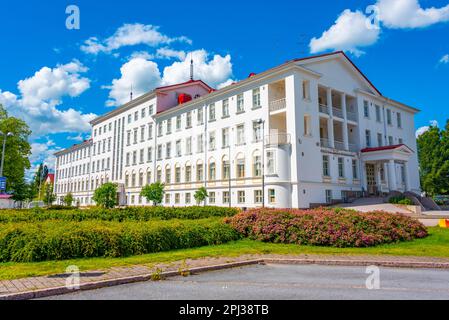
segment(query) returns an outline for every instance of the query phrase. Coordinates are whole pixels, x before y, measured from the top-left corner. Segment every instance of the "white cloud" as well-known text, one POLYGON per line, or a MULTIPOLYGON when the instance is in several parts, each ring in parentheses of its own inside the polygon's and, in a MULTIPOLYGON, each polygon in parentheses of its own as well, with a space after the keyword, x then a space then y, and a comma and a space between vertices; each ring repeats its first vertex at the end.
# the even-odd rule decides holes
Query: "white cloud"
POLYGON ((444 55, 442 58, 441 58, 439 62, 443 64, 448 64, 449 62, 449 54, 444 55))
POLYGON ((214 55, 211 60, 208 53, 204 50, 198 50, 189 54, 185 54, 184 59, 175 62, 164 68, 162 76, 158 64, 145 58, 144 56, 136 56, 124 64, 121 68, 121 78, 112 80, 112 85, 104 87, 111 90, 109 94, 109 99, 106 104, 109 106, 118 106, 130 101, 131 86, 133 89, 133 97, 135 98, 159 86, 180 83, 187 81, 190 77, 190 56, 192 56, 195 65, 194 70, 194 75, 195 79, 200 79, 212 86, 220 86, 224 83, 228 84, 231 82, 230 77, 232 77, 232 64, 230 55, 223 56, 214 55))
POLYGON ((51 133, 74 132, 83 132, 90 129, 89 121, 97 116, 93 114, 84 114, 72 108, 65 110, 61 110, 57 108, 62 102, 63 96, 77 97, 90 88, 90 79, 80 76, 89 70, 78 61, 75 60, 67 64, 58 66, 54 68, 44 67, 35 73, 32 77, 19 81, 18 85, 19 95, 9 92, 2 92, 0 89, 0 103, 4 105, 11 114, 25 120, 29 125, 33 132, 33 136, 39 136, 51 133))
POLYGON ((101 52, 105 53, 109 53, 122 47, 128 46, 145 45, 152 47, 156 47, 161 45, 168 44, 175 42, 179 42, 191 44, 191 40, 184 36, 176 37, 172 38, 159 32, 159 27, 157 26, 136 23, 134 24, 125 24, 118 29, 116 31, 112 36, 102 41, 95 37, 92 37, 85 41, 81 48, 82 51, 89 54, 97 54, 101 52))
POLYGON ((441 8, 437 8, 433 7, 424 9, 420 5, 418 0, 378 0, 376 4, 379 9, 379 17, 385 27, 390 28, 417 28, 426 27, 441 22, 449 21, 449 4, 441 8))
POLYGON ((162 47, 164 48, 159 48, 156 53, 156 57, 158 58, 167 59, 175 58, 179 60, 185 60, 186 56, 186 53, 183 51, 179 51, 171 49, 167 47, 162 47))
POLYGON ((419 128, 416 132, 416 138, 417 138, 422 135, 426 132, 430 130, 431 127, 439 127, 439 123, 435 120, 431 120, 433 121, 430 121, 430 126, 424 126, 419 128))
POLYGON ((348 51, 358 56, 364 53, 358 48, 369 46, 377 42, 379 38, 381 30, 379 28, 369 27, 368 18, 360 11, 352 11, 347 9, 338 17, 333 26, 322 34, 320 38, 313 38, 309 44, 311 53, 315 53, 330 50, 337 50, 348 51))
POLYGON ((81 134, 73 136, 69 136, 65 139, 78 142, 81 142, 85 140, 83 137, 84 136, 80 133, 81 134))

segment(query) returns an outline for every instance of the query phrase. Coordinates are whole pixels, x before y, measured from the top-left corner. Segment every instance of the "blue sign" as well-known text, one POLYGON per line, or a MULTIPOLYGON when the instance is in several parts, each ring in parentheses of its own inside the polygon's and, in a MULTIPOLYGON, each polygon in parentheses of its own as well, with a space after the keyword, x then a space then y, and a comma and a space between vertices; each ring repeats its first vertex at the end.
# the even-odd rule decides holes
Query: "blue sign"
POLYGON ((0 177, 0 191, 2 191, 2 192, 6 190, 6 184, 7 180, 6 177, 0 177))

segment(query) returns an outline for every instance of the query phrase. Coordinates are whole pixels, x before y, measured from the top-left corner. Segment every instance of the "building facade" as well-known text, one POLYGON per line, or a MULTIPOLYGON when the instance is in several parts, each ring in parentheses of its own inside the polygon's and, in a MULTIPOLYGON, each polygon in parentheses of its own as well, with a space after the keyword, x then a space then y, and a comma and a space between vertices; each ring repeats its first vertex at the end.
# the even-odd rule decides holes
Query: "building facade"
POLYGON ((194 205, 193 193, 201 187, 206 187, 209 193, 208 204, 220 206, 249 207, 303 208, 341 201, 354 197, 374 195, 395 191, 420 193, 414 116, 419 110, 383 96, 343 52, 337 52, 291 61, 259 74, 251 74, 249 78, 216 91, 199 79, 156 89, 92 121, 92 139, 56 154, 55 188, 59 202, 70 191, 80 205, 91 205, 94 190, 106 182, 114 182, 119 185, 121 205, 149 205, 140 195, 141 187, 157 181, 166 183, 164 206, 183 206, 194 205))

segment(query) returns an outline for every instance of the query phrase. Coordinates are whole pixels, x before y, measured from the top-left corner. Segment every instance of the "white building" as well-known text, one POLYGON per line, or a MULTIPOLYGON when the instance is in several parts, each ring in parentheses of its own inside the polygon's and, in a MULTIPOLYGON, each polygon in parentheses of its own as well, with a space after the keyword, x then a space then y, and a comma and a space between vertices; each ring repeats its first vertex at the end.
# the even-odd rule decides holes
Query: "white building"
POLYGON ((348 198, 398 191, 420 192, 414 118, 418 110, 383 96, 343 52, 337 52, 303 59, 294 60, 219 90, 214 90, 199 80, 156 89, 92 121, 92 140, 57 153, 55 185, 59 201, 70 191, 82 206, 91 204, 94 190, 103 183, 110 181, 119 183, 123 205, 148 205, 139 195, 142 186, 159 180, 166 184, 165 206, 194 205, 193 193, 204 185, 209 192, 208 205, 250 207, 262 206, 302 208, 344 200, 348 198))

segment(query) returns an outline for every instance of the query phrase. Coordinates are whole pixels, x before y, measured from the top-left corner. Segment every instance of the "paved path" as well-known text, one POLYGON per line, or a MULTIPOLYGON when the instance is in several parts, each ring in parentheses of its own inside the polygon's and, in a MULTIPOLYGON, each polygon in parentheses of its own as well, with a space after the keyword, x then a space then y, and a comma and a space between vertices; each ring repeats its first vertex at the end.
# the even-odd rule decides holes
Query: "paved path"
POLYGON ((186 278, 180 277, 171 278, 165 281, 140 283, 77 293, 50 298, 54 300, 203 300, 263 300, 267 299, 282 300, 308 300, 335 299, 342 300, 399 299, 411 299, 415 300, 430 299, 449 299, 449 270, 407 269, 380 268, 380 290, 368 290, 366 286, 368 275, 364 267, 343 267, 308 265, 304 266, 282 265, 261 265, 228 270, 211 272, 186 278))
POLYGON ((354 203, 337 205, 341 207, 352 209, 363 212, 382 211, 393 213, 400 213, 409 215, 411 212, 407 210, 388 203, 384 203, 382 198, 360 198, 362 199, 357 199, 354 203))

